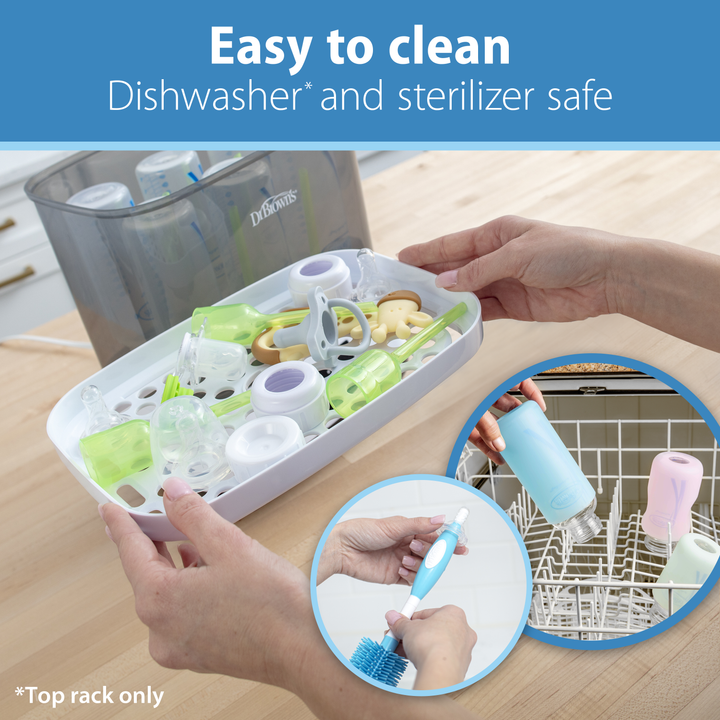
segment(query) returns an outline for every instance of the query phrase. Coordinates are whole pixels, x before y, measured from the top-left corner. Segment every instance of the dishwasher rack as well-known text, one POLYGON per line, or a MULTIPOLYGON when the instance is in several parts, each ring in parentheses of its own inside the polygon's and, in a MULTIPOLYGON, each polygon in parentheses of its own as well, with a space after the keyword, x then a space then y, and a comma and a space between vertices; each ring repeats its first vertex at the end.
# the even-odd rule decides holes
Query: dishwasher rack
MULTIPOLYGON (((659 584, 657 580, 668 558, 649 553, 645 547, 641 519, 645 503, 623 498, 623 487, 634 483, 636 488, 647 483, 647 475, 634 474, 623 461, 631 453, 638 454, 646 462, 659 453, 670 450, 702 456, 704 471, 700 497, 692 509, 692 532, 707 536, 717 543, 720 531, 715 509, 718 465, 718 445, 716 439, 702 447, 681 447, 673 443, 673 436, 690 433, 695 425, 706 425, 702 419, 669 419, 557 420, 551 422, 561 436, 575 435, 575 444, 567 447, 596 490, 603 528, 600 534, 587 543, 575 544, 567 531, 557 529, 547 522, 523 486, 506 510, 523 538, 529 554, 533 581, 533 595, 528 623, 532 627, 559 637, 587 640, 605 640, 629 636, 648 629, 665 618, 654 609, 653 588, 668 588, 672 613, 672 589, 700 589, 700 585, 659 584), (622 443, 629 427, 651 426, 656 432, 666 425, 666 446, 641 447, 622 443), (582 441, 592 425, 603 425, 605 434, 617 439, 607 447, 585 445, 582 441)), ((507 466, 497 466, 488 460, 478 472, 472 470, 482 452, 467 442, 457 468, 456 479, 480 488, 495 500, 499 483, 518 482, 507 466)))

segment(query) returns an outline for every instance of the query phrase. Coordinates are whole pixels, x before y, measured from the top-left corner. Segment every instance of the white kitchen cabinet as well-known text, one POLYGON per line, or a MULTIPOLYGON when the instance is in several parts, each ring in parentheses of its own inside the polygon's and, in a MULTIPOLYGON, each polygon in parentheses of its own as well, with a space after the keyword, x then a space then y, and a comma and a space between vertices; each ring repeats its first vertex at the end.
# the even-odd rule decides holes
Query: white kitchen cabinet
POLYGON ((75 304, 35 207, 24 192, 24 184, 31 176, 72 153, 56 151, 0 151, 0 338, 26 332, 39 325, 74 309, 75 304))

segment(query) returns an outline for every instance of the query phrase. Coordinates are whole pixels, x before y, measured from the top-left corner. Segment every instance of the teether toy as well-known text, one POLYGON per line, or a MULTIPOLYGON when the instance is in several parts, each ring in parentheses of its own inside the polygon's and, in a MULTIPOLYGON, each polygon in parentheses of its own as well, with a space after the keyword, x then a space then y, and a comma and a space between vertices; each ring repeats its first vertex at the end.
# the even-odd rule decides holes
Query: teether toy
MULTIPOLYGON (((421 300, 417 294, 408 290, 400 290, 389 293, 377 301, 378 309, 377 320, 370 325, 373 340, 379 344, 386 340, 389 333, 394 333, 399 339, 407 339, 411 333, 410 325, 415 325, 423 328, 428 326, 434 319, 426 313, 420 312, 421 300)), ((355 338, 360 334, 357 329, 352 331, 351 335, 355 338)))

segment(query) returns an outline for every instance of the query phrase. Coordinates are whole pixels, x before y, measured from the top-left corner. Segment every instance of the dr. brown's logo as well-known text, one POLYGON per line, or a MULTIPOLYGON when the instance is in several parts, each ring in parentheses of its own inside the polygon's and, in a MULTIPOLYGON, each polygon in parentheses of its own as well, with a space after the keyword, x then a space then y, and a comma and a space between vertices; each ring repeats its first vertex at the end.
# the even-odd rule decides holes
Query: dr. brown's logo
POLYGON ((294 189, 282 192, 274 196, 267 198, 259 210, 251 212, 252 227, 257 226, 261 221, 285 207, 295 202, 297 198, 297 190, 294 189))
POLYGON ((551 500, 551 507, 555 509, 563 509, 571 505, 576 499, 579 493, 578 489, 574 487, 571 487, 564 490, 551 500))

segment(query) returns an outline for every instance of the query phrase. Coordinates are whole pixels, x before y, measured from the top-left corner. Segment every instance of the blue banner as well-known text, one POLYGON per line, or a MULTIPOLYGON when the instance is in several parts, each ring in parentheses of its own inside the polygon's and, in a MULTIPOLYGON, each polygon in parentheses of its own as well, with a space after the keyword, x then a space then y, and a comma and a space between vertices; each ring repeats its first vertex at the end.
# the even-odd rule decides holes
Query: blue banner
POLYGON ((264 143, 268 148, 281 143, 412 143, 424 145, 440 142, 714 142, 720 140, 719 101, 716 82, 720 53, 715 35, 720 13, 716 4, 655 2, 463 2, 428 4, 367 0, 361 3, 311 2, 162 4, 131 2, 101 8, 95 3, 21 5, 6 9, 6 31, 0 48, 2 105, 0 142, 79 142, 99 145, 111 142, 198 142, 264 143))

